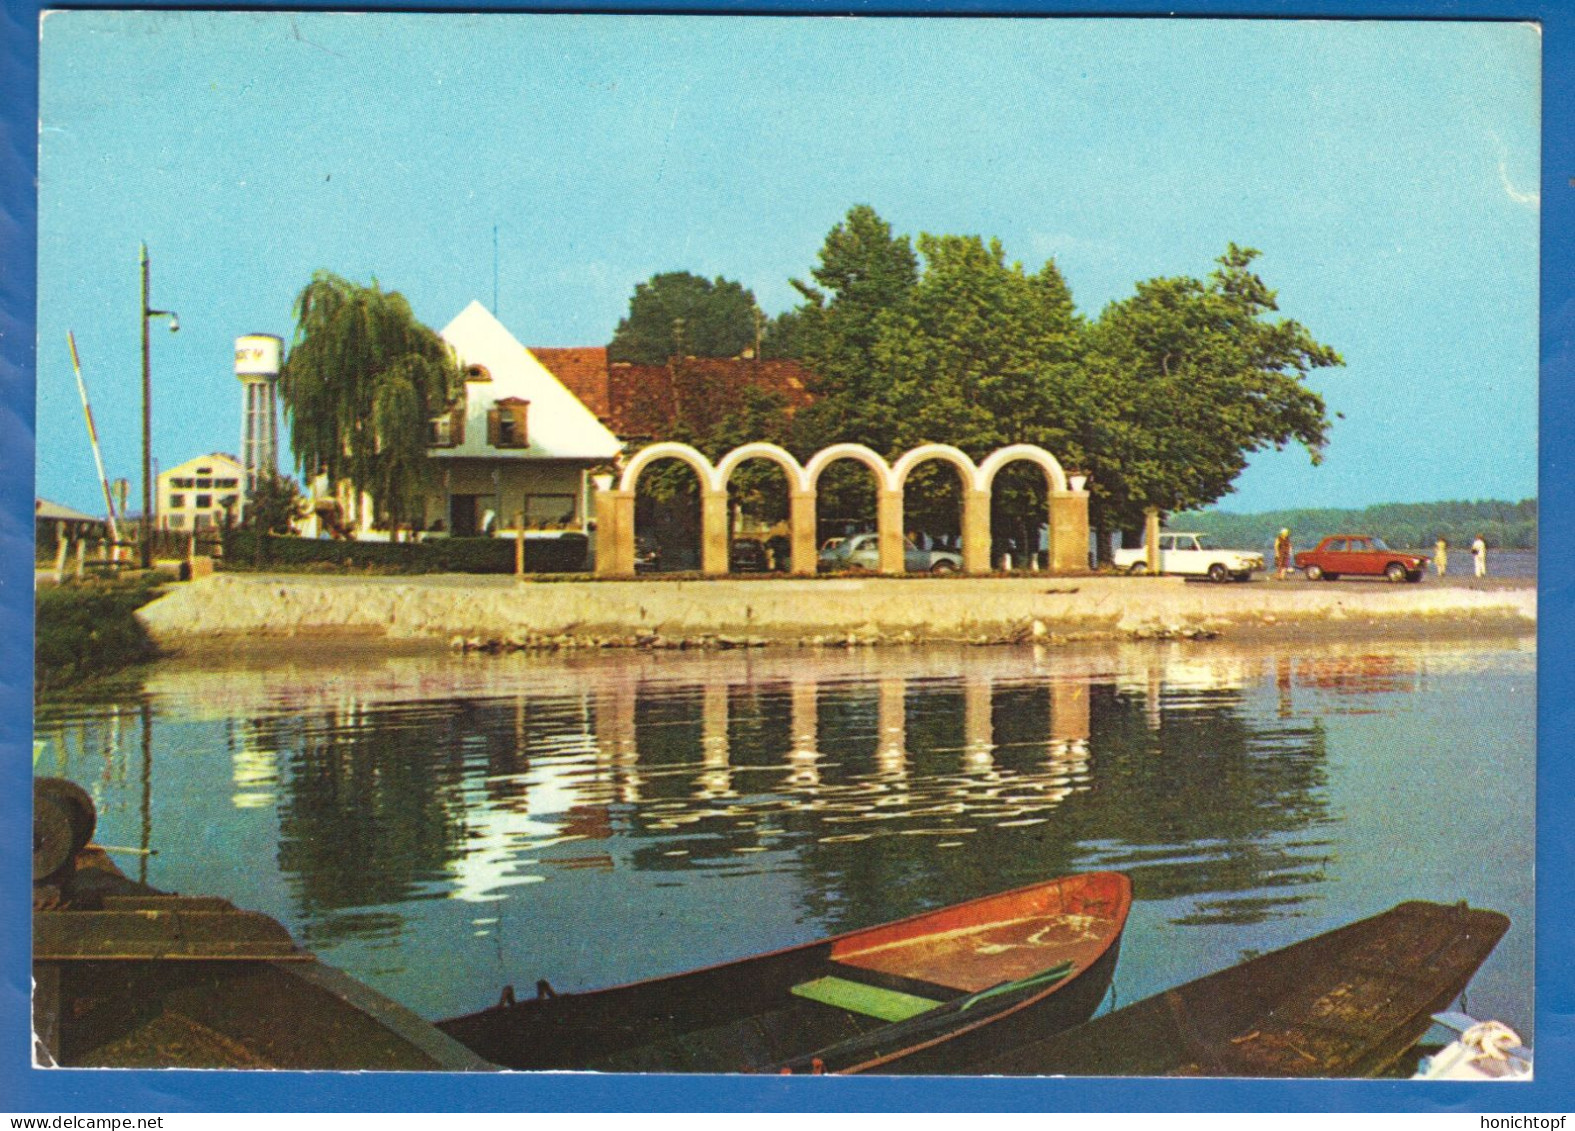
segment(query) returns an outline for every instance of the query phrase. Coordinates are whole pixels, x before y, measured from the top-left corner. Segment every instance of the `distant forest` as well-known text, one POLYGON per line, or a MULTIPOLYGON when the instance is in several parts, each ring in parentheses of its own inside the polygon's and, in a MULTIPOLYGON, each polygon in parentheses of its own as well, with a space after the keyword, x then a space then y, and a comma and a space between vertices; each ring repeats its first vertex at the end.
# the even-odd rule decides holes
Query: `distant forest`
POLYGON ((1185 512, 1172 515, 1165 525, 1170 529, 1208 533, 1217 544, 1245 548, 1270 548, 1279 529, 1289 528, 1296 549, 1309 548, 1325 536, 1341 533, 1376 535, 1393 547, 1431 550, 1438 537, 1443 536, 1451 546, 1467 546, 1479 533, 1493 549, 1536 549, 1538 501, 1534 498, 1515 503, 1496 500, 1377 505, 1361 509, 1310 509, 1274 511, 1243 515, 1217 511, 1185 512))

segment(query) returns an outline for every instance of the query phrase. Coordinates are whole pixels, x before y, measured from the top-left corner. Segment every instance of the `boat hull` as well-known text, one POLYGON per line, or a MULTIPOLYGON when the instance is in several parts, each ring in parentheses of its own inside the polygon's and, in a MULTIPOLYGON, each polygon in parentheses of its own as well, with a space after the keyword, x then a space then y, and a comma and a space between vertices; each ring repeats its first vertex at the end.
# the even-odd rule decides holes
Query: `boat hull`
POLYGON ((1384 913, 1238 965, 1128 1006, 1071 1030, 997 1054, 968 1059, 964 1072, 982 1075, 1298 1077, 1365 1077, 1381 1074, 1408 1051, 1430 1027, 1431 1017, 1456 999, 1510 925, 1507 918, 1495 912, 1411 901, 1384 913))
POLYGON ((1131 898, 1129 881, 1115 873, 1091 873, 1022 888, 883 925, 734 962, 590 993, 555 995, 543 983, 535 1000, 512 1002, 439 1023, 440 1028, 487 1060, 509 1068, 671 1072, 949 1072, 960 1050, 976 1056, 1080 1023, 1093 1014, 1110 983, 1131 898), (839 994, 879 1007, 894 996, 919 1001, 918 1012, 902 1021, 836 1005, 839 994), (806 1001, 806 996, 826 983, 831 995, 806 1001))
POLYGON ((57 873, 33 913, 33 951, 35 1060, 46 1067, 225 1068, 484 1071, 496 1069, 406 1008, 299 949, 283 926, 265 915, 239 910, 221 898, 172 896, 125 878, 102 852, 88 845, 77 853, 72 869, 57 873))

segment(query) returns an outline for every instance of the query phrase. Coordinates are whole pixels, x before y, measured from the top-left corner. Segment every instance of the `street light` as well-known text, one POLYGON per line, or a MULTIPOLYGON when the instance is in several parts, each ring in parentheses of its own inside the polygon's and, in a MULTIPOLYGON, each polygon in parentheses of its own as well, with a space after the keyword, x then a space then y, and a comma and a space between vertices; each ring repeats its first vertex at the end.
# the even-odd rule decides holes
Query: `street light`
POLYGON ((151 428, 151 383, 149 323, 153 317, 168 317, 170 332, 179 331, 179 318, 174 312, 152 309, 149 305, 149 258, 145 241, 140 250, 141 284, 142 403, 142 453, 143 509, 141 533, 141 564, 143 569, 152 569, 152 517, 151 428))

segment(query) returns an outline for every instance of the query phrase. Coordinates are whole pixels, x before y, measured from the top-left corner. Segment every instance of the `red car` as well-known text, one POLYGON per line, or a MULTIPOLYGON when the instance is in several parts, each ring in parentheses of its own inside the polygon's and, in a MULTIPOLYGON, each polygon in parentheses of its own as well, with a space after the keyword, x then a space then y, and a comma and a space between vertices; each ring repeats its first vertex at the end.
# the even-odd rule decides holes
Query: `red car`
POLYGON ((1363 535, 1335 535, 1322 540, 1314 550, 1297 553, 1294 560, 1296 568, 1303 571, 1308 580, 1334 580, 1343 575, 1361 575, 1384 576, 1395 582, 1420 582, 1429 558, 1423 555, 1389 549, 1380 538, 1363 535))

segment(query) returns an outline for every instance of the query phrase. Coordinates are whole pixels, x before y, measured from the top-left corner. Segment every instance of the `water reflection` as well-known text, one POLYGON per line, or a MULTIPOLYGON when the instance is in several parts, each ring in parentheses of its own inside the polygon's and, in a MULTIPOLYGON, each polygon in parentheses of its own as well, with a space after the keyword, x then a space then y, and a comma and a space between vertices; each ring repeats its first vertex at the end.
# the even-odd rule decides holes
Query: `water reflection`
POLYGON ((457 1012, 494 996, 497 985, 573 965, 591 985, 670 969, 754 949, 884 920, 1067 871, 1108 867, 1132 874, 1138 895, 1171 929, 1231 930, 1234 943, 1256 945, 1252 929, 1314 914, 1338 887, 1345 813, 1332 801, 1331 719, 1404 715, 1397 702, 1478 661, 1472 651, 1324 647, 1315 655, 1152 644, 1075 650, 931 648, 881 652, 405 659, 325 667, 277 665, 264 669, 160 668, 136 703, 40 707, 41 772, 62 772, 91 787, 104 812, 101 829, 132 828, 161 852, 149 881, 176 889, 232 892, 237 881, 254 885, 248 904, 282 917, 314 948, 345 951, 357 973, 382 972, 431 1013, 457 1012), (707 935, 718 952, 596 948, 588 938, 707 935), (433 986, 422 971, 436 955, 464 985, 433 986), (521 969, 506 950, 524 940, 545 965, 521 969), (246 882, 233 877, 238 856, 258 871, 246 882))

